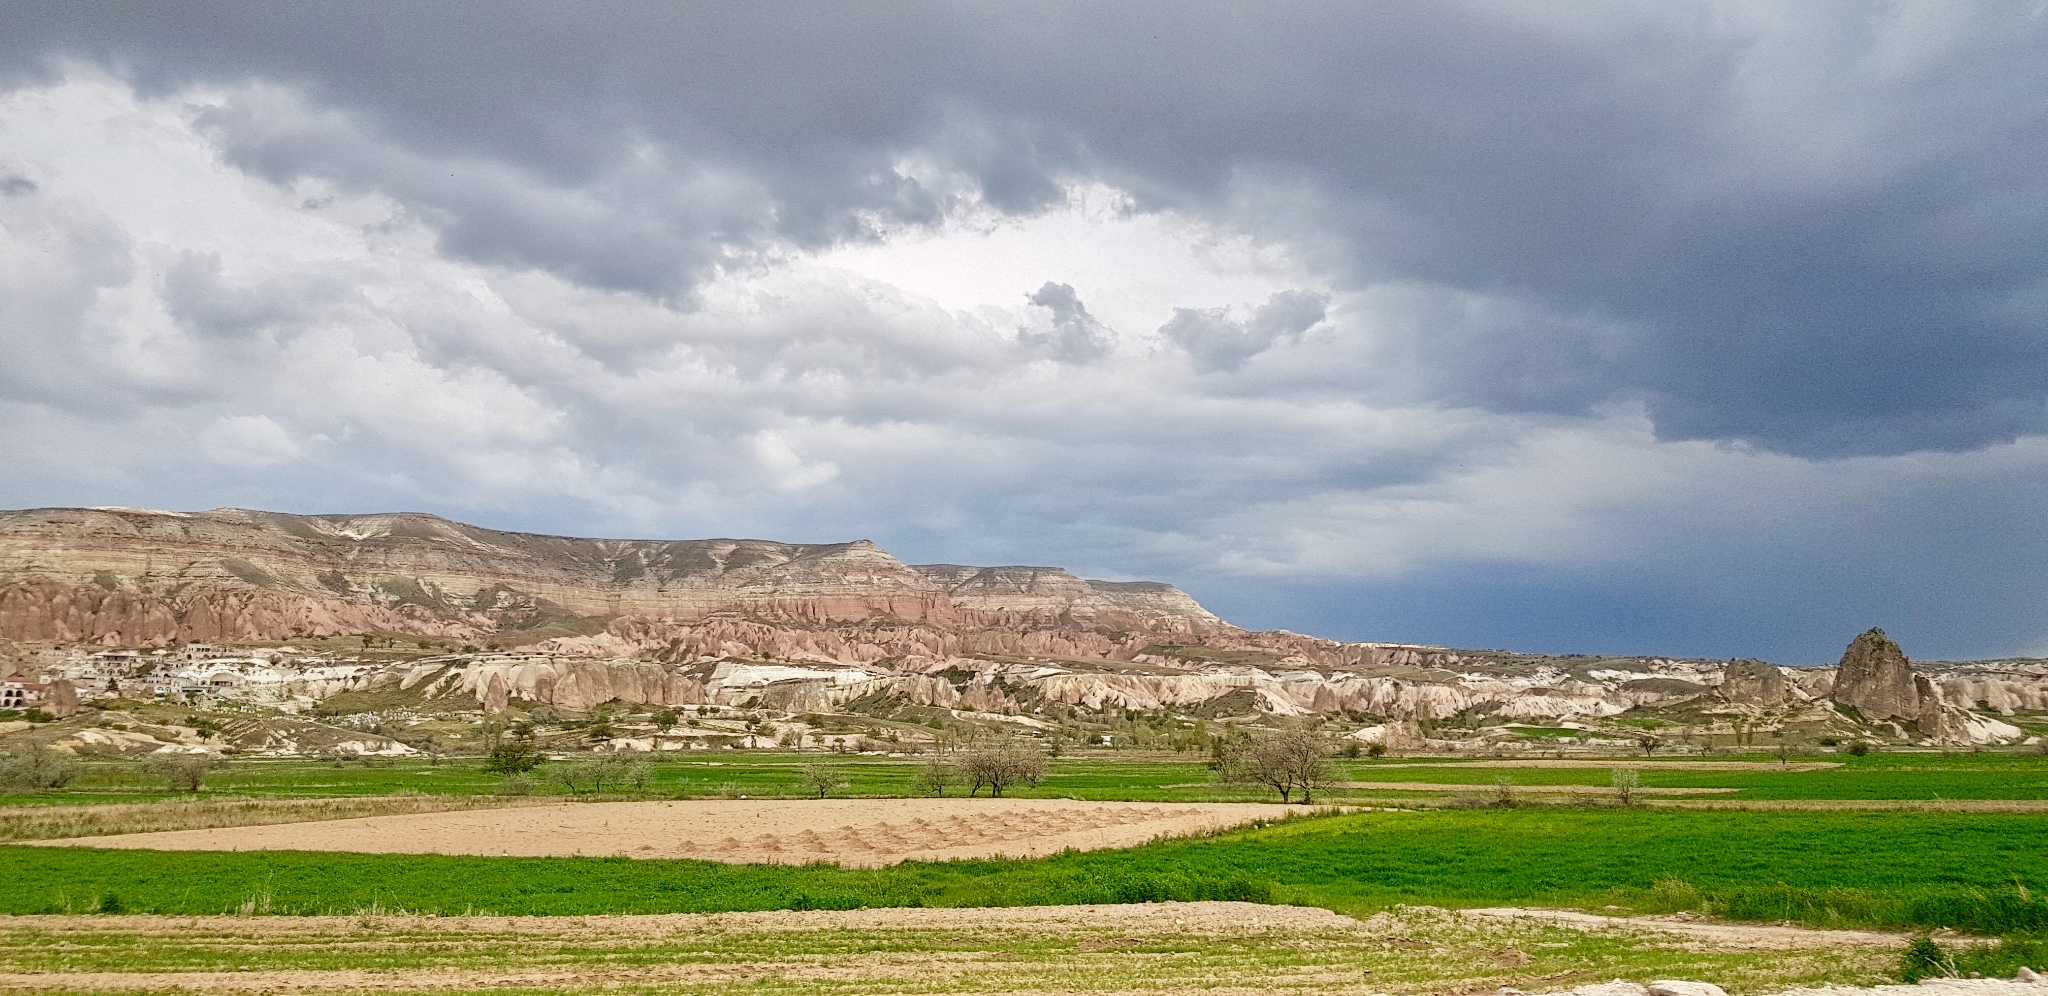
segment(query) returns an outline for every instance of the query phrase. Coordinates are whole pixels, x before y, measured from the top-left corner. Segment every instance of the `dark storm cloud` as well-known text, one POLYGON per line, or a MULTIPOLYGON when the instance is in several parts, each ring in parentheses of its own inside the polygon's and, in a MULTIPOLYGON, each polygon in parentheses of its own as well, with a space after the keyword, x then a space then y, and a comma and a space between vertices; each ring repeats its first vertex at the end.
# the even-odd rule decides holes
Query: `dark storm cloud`
MULTIPOLYGON (((1025 213, 1058 201, 1063 178, 1104 176, 1155 205, 1254 219, 1269 234, 1323 245, 1350 286, 1409 279, 1520 301, 1551 314, 1595 313, 1638 330, 1626 352, 1593 357, 1555 409, 1629 398, 1647 403, 1662 438, 1740 439, 1806 455, 1973 447, 2043 429, 2048 330, 2035 303, 2048 272, 2048 103, 2048 27, 2020 7, 1949 5, 1262 5, 1150 8, 1140 5, 705 5, 107 6, 9 4, 6 60, 18 77, 54 53, 107 61, 154 87, 263 78, 298 87, 347 121, 279 123, 247 110, 216 121, 230 153, 270 176, 316 174, 391 193, 438 221, 448 252, 551 269, 594 285, 676 295, 721 262, 777 242, 818 247, 940 218, 951 195, 897 168, 919 155, 965 176, 994 207, 1025 213), (1258 202, 1246 186, 1291 191, 1298 211, 1258 202), (533 181, 514 191, 493 169, 533 181)), ((1460 382, 1460 395, 1530 398, 1514 378, 1460 382)), ((1514 349, 1529 348, 1527 329, 1501 329, 1514 349)))

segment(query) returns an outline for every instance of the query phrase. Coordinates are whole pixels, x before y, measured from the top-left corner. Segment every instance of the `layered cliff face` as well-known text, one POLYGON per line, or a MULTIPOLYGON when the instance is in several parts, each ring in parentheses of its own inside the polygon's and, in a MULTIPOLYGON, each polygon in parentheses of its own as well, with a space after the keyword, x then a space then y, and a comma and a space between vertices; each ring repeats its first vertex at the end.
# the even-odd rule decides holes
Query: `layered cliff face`
POLYGON ((1628 722, 1747 730, 1796 715, 1842 734, 2011 742, 2026 734, 1992 715, 2048 710, 2048 666, 2027 662, 1919 673, 1881 630, 1856 638, 1837 669, 1785 669, 1764 662, 1562 657, 1325 640, 1287 632, 1249 632, 1227 625, 1169 584, 1086 581, 1058 568, 907 565, 867 542, 809 545, 747 540, 647 541, 577 539, 485 530, 425 515, 297 516, 235 510, 197 513, 62 509, 0 513, 0 639, 40 645, 103 687, 88 649, 200 642, 262 644, 329 636, 402 635, 441 643, 399 659, 265 651, 231 667, 196 655, 159 655, 178 693, 222 687, 248 702, 298 708, 352 692, 418 687, 424 701, 494 712, 518 703, 581 712, 614 702, 634 706, 717 705, 797 713, 912 706, 1024 719, 1131 711, 1214 717, 1342 717, 1398 738, 1441 723, 1487 738, 1558 735, 1631 712, 1628 722))
POLYGON ((950 640, 979 649, 1108 652, 1139 640, 1197 637, 1229 627, 1168 584, 1089 582, 1058 569, 908 566, 867 541, 814 545, 748 540, 649 541, 580 539, 488 530, 420 514, 304 516, 230 509, 191 513, 114 509, 47 509, 0 513, 0 638, 22 641, 142 646, 181 642, 263 641, 369 632, 520 644, 564 633, 607 634, 615 645, 636 649, 788 641, 793 651, 884 656, 950 640), (828 638, 815 633, 853 627, 828 638))

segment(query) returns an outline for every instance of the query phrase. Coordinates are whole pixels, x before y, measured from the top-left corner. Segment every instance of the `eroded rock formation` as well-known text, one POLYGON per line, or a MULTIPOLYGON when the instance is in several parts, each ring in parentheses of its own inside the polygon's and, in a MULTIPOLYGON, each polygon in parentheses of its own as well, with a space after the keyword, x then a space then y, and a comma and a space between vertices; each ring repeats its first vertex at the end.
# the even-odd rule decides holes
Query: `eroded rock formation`
POLYGON ((1941 697, 1930 680, 1916 672, 1899 646, 1877 627, 1855 637, 1846 650, 1836 671, 1831 697, 1835 704, 1852 708, 1866 721, 1897 720, 1912 723, 1928 736, 1940 735, 1942 718, 1941 697))
POLYGON ((1729 662, 1725 669, 1720 689, 1720 696, 1732 704, 1774 708, 1782 705, 1791 697, 1792 687, 1782 669, 1758 660, 1738 659, 1729 662))
POLYGON ((1135 654, 1151 639, 1196 637, 1228 626, 1169 584, 1087 581, 1057 568, 908 566, 867 541, 814 545, 748 540, 644 541, 580 539, 486 530, 426 515, 301 516, 231 509, 186 513, 117 509, 46 509, 0 513, 0 637, 19 641, 140 646, 382 633, 521 645, 568 631, 603 634, 621 646, 722 654, 734 643, 843 660, 901 655, 904 651, 1135 654))

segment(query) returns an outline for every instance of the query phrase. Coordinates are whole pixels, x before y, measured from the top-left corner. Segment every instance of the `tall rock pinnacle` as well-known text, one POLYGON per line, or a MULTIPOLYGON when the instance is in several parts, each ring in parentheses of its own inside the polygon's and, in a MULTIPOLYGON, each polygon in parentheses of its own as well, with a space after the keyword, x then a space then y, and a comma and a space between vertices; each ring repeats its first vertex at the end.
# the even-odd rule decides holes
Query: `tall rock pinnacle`
POLYGON ((1923 733, 1932 736, 1940 734, 1940 700, 1931 682, 1916 673, 1901 648, 1877 627, 1854 638, 1841 659, 1831 698, 1836 704, 1851 707, 1866 721, 1902 720, 1916 723, 1923 733))

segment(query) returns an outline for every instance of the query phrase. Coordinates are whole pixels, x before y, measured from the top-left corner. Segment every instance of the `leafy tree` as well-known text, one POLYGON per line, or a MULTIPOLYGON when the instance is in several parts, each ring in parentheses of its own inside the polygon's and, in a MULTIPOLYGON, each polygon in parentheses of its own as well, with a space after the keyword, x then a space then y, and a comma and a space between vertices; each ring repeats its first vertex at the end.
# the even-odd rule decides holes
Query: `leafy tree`
POLYGON ((653 782, 654 772, 652 765, 645 761, 639 761, 626 766, 621 777, 625 783, 631 785, 635 792, 645 792, 653 782))
POLYGON ((658 731, 666 733, 677 725, 680 718, 678 712, 673 708, 665 708, 651 715, 651 720, 658 731))
POLYGON ((484 770, 501 774, 518 774, 530 772, 541 763, 541 757, 529 742, 505 739, 491 746, 484 762, 484 770))
POLYGON ((518 723, 507 730, 493 726, 486 734, 489 744, 484 764, 485 771, 503 774, 522 774, 531 771, 540 764, 542 759, 533 742, 534 735, 531 723, 518 723))
POLYGON ((608 782, 614 785, 631 781, 626 763, 615 755, 607 755, 555 768, 553 772, 554 779, 574 794, 582 794, 585 790, 600 795, 608 782))
POLYGON ((34 744, 18 755, 0 755, 0 789, 11 791, 38 791, 65 787, 79 774, 81 768, 76 762, 42 744, 34 744))

